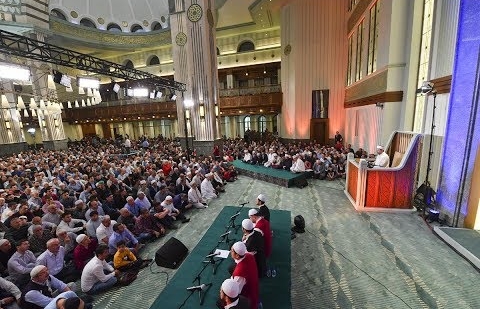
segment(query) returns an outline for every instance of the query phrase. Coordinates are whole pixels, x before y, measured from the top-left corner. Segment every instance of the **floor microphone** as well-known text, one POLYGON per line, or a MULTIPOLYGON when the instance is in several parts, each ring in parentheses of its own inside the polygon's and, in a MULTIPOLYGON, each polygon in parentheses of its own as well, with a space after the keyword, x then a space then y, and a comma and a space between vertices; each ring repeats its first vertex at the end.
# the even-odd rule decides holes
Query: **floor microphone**
POLYGON ((210 255, 205 256, 205 258, 209 258, 214 257, 220 255, 220 252, 215 252, 217 253, 208 254, 210 255))
POLYGON ((234 214, 236 215, 231 216, 230 220, 231 219, 232 220, 236 218, 236 217, 240 215, 239 211, 238 213, 234 214))
POLYGON ((221 235, 220 234, 220 238, 223 238, 227 236, 232 232, 230 231, 229 231, 225 233, 221 235))
POLYGON ((247 202, 243 202, 245 203, 240 203, 239 205, 243 206, 249 203, 247 202))
POLYGON ((185 288, 188 290, 186 291, 202 291, 206 289, 208 285, 204 284, 202 284, 198 286, 193 286, 185 288))

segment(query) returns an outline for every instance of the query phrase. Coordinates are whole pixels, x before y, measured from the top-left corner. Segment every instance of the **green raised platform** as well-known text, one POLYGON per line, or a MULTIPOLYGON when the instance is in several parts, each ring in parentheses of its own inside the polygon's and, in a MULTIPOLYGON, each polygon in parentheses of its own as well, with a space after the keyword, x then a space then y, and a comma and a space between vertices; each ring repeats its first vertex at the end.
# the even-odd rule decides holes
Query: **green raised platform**
MULTIPOLYGON (((264 308, 291 309, 291 242, 290 235, 291 215, 289 211, 271 210, 272 230, 274 229, 273 252, 268 262, 269 267, 275 266, 278 275, 274 278, 263 278, 260 282, 260 297, 264 308)), ((236 213, 240 207, 226 206, 219 214, 201 240, 184 261, 177 272, 150 308, 155 309, 174 309, 179 308, 190 294, 185 288, 198 284, 193 280, 197 274, 203 267, 204 256, 208 255, 217 245, 220 235, 226 231, 226 227, 232 215, 236 213)), ((215 309, 221 284, 229 276, 228 267, 233 264, 233 260, 229 257, 219 264, 216 274, 213 274, 213 267, 209 265, 201 275, 201 283, 207 284, 212 283, 211 287, 206 294, 203 306, 200 306, 198 292, 196 292, 187 300, 182 308, 191 309, 202 308, 215 309)), ((247 216, 248 208, 244 208, 236 220, 237 225, 247 216)), ((237 239, 242 238, 240 229, 237 234, 230 233, 237 239)), ((229 249, 225 243, 220 243, 219 249, 229 249)))
POLYGON ((261 165, 255 165, 247 164, 239 160, 235 160, 233 164, 237 170, 238 170, 244 175, 257 179, 271 183, 286 187, 290 187, 294 186, 294 180, 304 178, 312 176, 312 172, 298 173, 293 173, 289 171, 277 169, 269 168, 265 167, 261 165))

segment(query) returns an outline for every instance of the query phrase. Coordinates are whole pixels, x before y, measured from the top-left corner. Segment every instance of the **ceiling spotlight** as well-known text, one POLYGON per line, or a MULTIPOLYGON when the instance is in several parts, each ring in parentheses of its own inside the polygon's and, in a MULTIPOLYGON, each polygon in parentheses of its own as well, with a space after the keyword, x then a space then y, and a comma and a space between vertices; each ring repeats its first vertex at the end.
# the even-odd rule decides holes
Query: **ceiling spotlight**
POLYGON ((30 81, 30 70, 29 68, 17 65, 5 63, 0 63, 0 79, 4 79, 13 80, 24 81, 26 82, 30 81))
POLYGON ((159 90, 156 94, 156 98, 158 99, 162 98, 163 93, 160 91, 159 90))
POLYGON ((174 94, 171 96, 171 100, 173 101, 176 100, 177 96, 178 95, 174 94))
POLYGON ((148 88, 134 88, 133 91, 133 96, 136 97, 147 97, 149 96, 149 92, 148 88))
POLYGON ((89 88, 98 89, 100 85, 100 80, 96 78, 86 77, 79 77, 77 78, 78 82, 78 86, 84 88, 89 88))
POLYGON ((419 89, 417 89, 416 93, 428 94, 434 90, 434 83, 428 81, 424 81, 419 89))

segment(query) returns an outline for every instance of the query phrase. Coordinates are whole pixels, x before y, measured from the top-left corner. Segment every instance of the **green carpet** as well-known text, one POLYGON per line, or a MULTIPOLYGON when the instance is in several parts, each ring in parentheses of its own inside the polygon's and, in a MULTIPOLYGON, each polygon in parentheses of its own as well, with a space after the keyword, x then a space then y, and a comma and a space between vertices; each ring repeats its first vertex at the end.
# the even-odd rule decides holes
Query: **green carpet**
POLYGON ((470 252, 477 257, 480 258, 480 232, 475 230, 458 228, 444 228, 440 227, 441 230, 470 252))
POLYGON ((247 164, 239 160, 235 160, 233 164, 237 170, 238 170, 243 174, 252 178, 287 187, 291 187, 294 186, 294 180, 312 176, 312 172, 297 173, 293 173, 289 171, 281 169, 276 169, 264 167, 263 165, 255 165, 247 164))
MULTIPOLYGON (((291 251, 290 228, 291 216, 289 211, 275 210, 271 210, 272 229, 274 233, 273 244, 273 251, 268 263, 270 267, 275 266, 278 275, 274 278, 263 278, 260 282, 260 298, 265 309, 291 309, 291 272, 291 251)), ((225 206, 198 244, 189 254, 177 272, 150 308, 155 309, 178 309, 190 293, 185 288, 198 284, 193 282, 195 276, 203 267, 203 257, 216 247, 220 235, 225 232, 227 223, 232 215, 236 213, 239 207, 225 206)), ((201 276, 201 283, 213 283, 212 287, 207 291, 203 306, 200 305, 197 291, 190 297, 183 307, 189 309, 202 308, 215 309, 221 284, 229 275, 227 269, 234 261, 229 257, 220 264, 215 275, 213 275, 213 268, 209 265, 201 276)), ((237 225, 247 216, 248 208, 244 208, 236 220, 237 225)), ((224 242, 218 247, 222 249, 229 249, 224 242)), ((232 233, 238 239, 242 238, 240 229, 236 235, 232 233)))

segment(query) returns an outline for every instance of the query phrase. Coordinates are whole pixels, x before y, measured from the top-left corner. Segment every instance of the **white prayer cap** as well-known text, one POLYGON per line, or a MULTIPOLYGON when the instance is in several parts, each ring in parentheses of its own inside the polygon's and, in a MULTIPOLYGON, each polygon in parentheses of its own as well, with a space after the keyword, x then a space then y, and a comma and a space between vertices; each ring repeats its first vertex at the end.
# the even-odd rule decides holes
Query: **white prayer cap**
POLYGON ((257 198, 259 200, 265 203, 266 201, 266 196, 263 194, 259 194, 257 198))
POLYGON ((169 201, 173 200, 172 196, 168 195, 167 197, 166 195, 165 201, 169 201))
POLYGON ((126 201, 133 200, 135 199, 131 196, 128 196, 126 199, 126 201))
POLYGON ((87 235, 83 234, 81 234, 77 236, 76 239, 77 244, 81 243, 83 241, 87 238, 87 235))
POLYGON ((30 274, 31 278, 33 278, 37 276, 40 272, 47 268, 46 266, 42 265, 37 265, 39 266, 35 266, 31 271, 30 274))
POLYGON ((8 240, 4 238, 5 239, 1 239, 0 242, 0 246, 3 246, 6 242, 7 244, 8 240))
POLYGON ((146 194, 142 191, 138 191, 137 194, 137 196, 141 194, 145 195, 146 194))
POLYGON ((384 150, 384 147, 380 145, 379 146, 378 144, 376 148, 380 150, 384 150))
POLYGON ((140 184, 146 184, 146 180, 142 180, 141 179, 140 184))
POLYGON ((253 216, 258 214, 258 210, 256 209, 250 209, 248 213, 249 216, 253 216))
POLYGON ((244 256, 247 251, 246 246, 243 242, 239 241, 232 246, 232 248, 238 255, 243 256, 244 256))
POLYGON ((235 280, 231 279, 226 279, 222 284, 221 289, 225 295, 226 295, 231 298, 235 298, 238 297, 239 293, 239 288, 238 284, 235 280))
POLYGON ((242 226, 245 230, 250 231, 254 229, 254 225, 252 221, 249 219, 244 219, 242 222, 242 226))
POLYGON ((198 184, 194 181, 191 181, 190 184, 190 186, 196 185, 195 186, 198 184))
POLYGON ((83 200, 79 199, 80 200, 75 201, 75 205, 79 205, 79 204, 83 203, 83 200))

